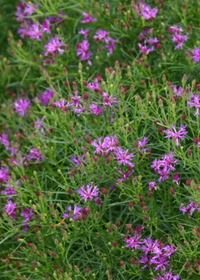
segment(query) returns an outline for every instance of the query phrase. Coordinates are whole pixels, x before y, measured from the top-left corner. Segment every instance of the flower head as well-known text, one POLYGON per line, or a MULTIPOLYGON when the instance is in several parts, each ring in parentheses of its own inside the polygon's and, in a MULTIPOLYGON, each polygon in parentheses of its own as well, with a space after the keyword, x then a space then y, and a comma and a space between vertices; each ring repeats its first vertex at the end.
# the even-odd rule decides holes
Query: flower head
POLYGON ((180 129, 178 132, 176 129, 174 124, 171 128, 175 131, 167 130, 162 131, 166 134, 168 135, 164 137, 166 138, 168 137, 172 137, 176 142, 176 146, 179 146, 179 139, 184 140, 185 136, 183 135, 185 135, 189 132, 186 131, 186 126, 182 125, 181 124, 180 129))
POLYGON ((118 147, 116 151, 113 153, 118 157, 114 158, 117 159, 119 165, 123 164, 124 165, 129 165, 129 166, 133 167, 135 166, 132 162, 128 161, 133 157, 134 157, 136 156, 132 153, 128 155, 127 155, 129 151, 128 149, 125 151, 123 151, 121 147, 118 147))
POLYGON ((19 112, 20 117, 21 116, 25 116, 26 113, 28 108, 30 107, 31 102, 28 100, 24 99, 20 99, 19 101, 14 102, 14 106, 13 106, 16 112, 19 112))
POLYGON ((74 209, 72 212, 72 207, 70 206, 67 207, 67 210, 68 214, 66 213, 63 214, 63 218, 73 218, 71 219, 76 220, 80 217, 78 216, 81 216, 82 210, 82 208, 76 205, 75 204, 74 209))
POLYGON ((63 48, 62 50, 61 47, 66 45, 65 44, 62 40, 61 42, 59 37, 55 37, 51 39, 49 43, 44 46, 46 48, 46 52, 44 53, 46 57, 49 54, 54 54, 58 51, 61 56, 64 52, 63 48))
POLYGON ((80 22, 83 23, 89 23, 93 21, 94 21, 98 20, 95 18, 91 18, 87 13, 83 12, 82 14, 84 17, 84 19, 80 22))
POLYGON ((86 202, 89 198, 89 200, 93 200, 93 198, 98 196, 98 192, 99 188, 98 190, 97 186, 93 186, 93 183, 90 183, 92 184, 86 186, 86 189, 85 186, 82 186, 80 190, 77 190, 77 191, 80 195, 81 196, 81 200, 84 200, 86 202))
POLYGON ((194 115, 196 116, 199 115, 200 103, 200 95, 193 95, 192 97, 192 101, 188 101, 187 104, 187 105, 191 107, 195 107, 197 109, 194 115))

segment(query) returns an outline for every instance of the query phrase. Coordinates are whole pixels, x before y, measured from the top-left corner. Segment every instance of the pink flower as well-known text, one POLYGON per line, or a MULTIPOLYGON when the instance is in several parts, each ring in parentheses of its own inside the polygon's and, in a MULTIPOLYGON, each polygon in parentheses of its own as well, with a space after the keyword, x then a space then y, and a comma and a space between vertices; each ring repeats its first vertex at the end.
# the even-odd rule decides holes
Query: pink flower
POLYGON ((188 105, 191 107, 193 107, 197 108, 197 109, 194 115, 196 116, 199 115, 200 103, 200 95, 193 95, 192 97, 192 101, 194 102, 188 101, 187 104, 188 105))
POLYGON ((74 207, 74 211, 72 211, 72 207, 70 206, 67 207, 67 212, 68 210, 69 214, 65 213, 63 214, 63 218, 72 218, 73 220, 77 220, 80 215, 81 217, 81 214, 82 208, 76 205, 74 207))
POLYGON ((169 154, 165 154, 162 158, 161 160, 156 159, 153 161, 151 166, 154 170, 154 172, 155 172, 161 175, 161 176, 158 181, 160 182, 165 180, 169 178, 169 175, 171 170, 174 171, 175 169, 173 165, 177 164, 177 160, 174 160, 174 152, 170 152, 169 154))
POLYGON ((80 22, 83 23, 89 23, 93 21, 94 21, 98 20, 95 18, 91 18, 87 13, 83 12, 82 14, 84 17, 84 19, 80 22))
POLYGON ((16 211, 15 213, 16 209, 17 202, 14 202, 14 203, 10 200, 8 200, 6 205, 5 205, 3 209, 5 209, 6 212, 9 216, 14 217, 16 216, 16 211))
POLYGON ((200 48, 195 47, 192 51, 191 49, 192 54, 193 54, 192 58, 194 63, 196 63, 200 61, 200 48))
POLYGON ((30 222, 31 217, 34 216, 33 209, 31 209, 33 208, 29 209, 25 207, 22 213, 21 212, 21 217, 22 215, 25 219, 23 222, 23 224, 28 224, 26 223, 30 222))
POLYGON ((41 30, 43 32, 45 32, 49 34, 51 33, 50 28, 50 22, 47 18, 42 25, 41 30))
POLYGON ((109 37, 106 39, 106 43, 108 43, 104 46, 108 49, 108 51, 111 55, 116 47, 115 45, 116 41, 116 40, 109 37))
POLYGON ((80 190, 77 190, 77 191, 80 195, 81 196, 81 200, 84 200, 85 202, 85 204, 88 199, 91 200, 93 200, 94 197, 98 196, 98 192, 99 188, 98 190, 97 186, 93 186, 93 184, 91 181, 91 185, 87 185, 85 189, 85 186, 82 186, 80 190))
POLYGON ((139 48, 140 48, 139 52, 140 52, 144 55, 148 55, 150 51, 151 52, 154 51, 154 46, 150 47, 150 48, 145 45, 143 46, 142 44, 138 43, 139 48))
POLYGON ((93 38, 98 41, 105 41, 107 43, 108 42, 108 38, 107 38, 109 34, 109 33, 103 30, 98 30, 96 33, 96 34, 93 38))
POLYGON ((121 147, 119 147, 116 149, 118 150, 113 153, 118 157, 114 158, 118 160, 118 164, 121 165, 121 164, 126 165, 130 165, 128 166, 134 167, 135 165, 131 162, 128 160, 131 159, 133 157, 134 157, 136 156, 132 153, 128 155, 126 154, 130 151, 128 149, 125 151, 122 150, 121 147))
POLYGON ((179 184, 180 178, 179 179, 179 174, 178 173, 174 175, 173 176, 173 180, 174 178, 173 182, 177 184, 179 184))
POLYGON ((199 210, 197 211, 200 212, 200 207, 198 207, 198 204, 190 200, 190 204, 186 207, 182 206, 178 209, 183 212, 183 214, 187 213, 190 214, 191 217, 192 215, 195 210, 199 210))
POLYGON ((101 109, 95 104, 90 104, 90 109, 92 113, 96 115, 100 115, 102 113, 102 109, 101 109))
POLYGON ((149 182, 149 191, 152 191, 157 190, 156 182, 149 182))
POLYGON ((7 168, 5 169, 0 169, 0 182, 7 182, 8 180, 8 174, 9 170, 7 168))
POLYGON ((30 150, 28 155, 27 158, 30 162, 32 159, 36 159, 37 162, 39 162, 43 160, 44 160, 44 155, 43 157, 37 148, 34 148, 30 150))
POLYGON ((156 8, 151 9, 149 5, 145 5, 142 11, 143 15, 144 18, 148 20, 152 20, 154 17, 155 19, 158 11, 158 9, 156 8))
POLYGON ((64 52, 63 48, 62 50, 61 47, 66 45, 65 44, 62 40, 60 43, 60 39, 59 37, 55 37, 51 39, 49 43, 44 46, 45 47, 47 51, 44 53, 46 57, 49 54, 54 54, 58 51, 61 56, 64 52))
POLYGON ((30 36, 30 39, 35 39, 39 41, 41 41, 41 39, 43 35, 43 29, 42 31, 41 26, 38 22, 37 24, 33 24, 29 27, 29 31, 27 33, 28 36, 30 36))
POLYGON ((132 237, 127 238, 123 241, 128 244, 126 245, 125 246, 125 247, 135 249, 140 249, 141 244, 144 244, 142 243, 144 242, 140 241, 141 235, 139 235, 135 230, 134 236, 132 237))
POLYGON ((41 97, 39 97, 39 101, 43 103, 44 106, 47 106, 49 103, 51 98, 52 99, 54 96, 55 92, 51 91, 52 90, 48 90, 44 92, 43 93, 41 97))
POLYGON ((104 100, 103 106, 107 106, 112 107, 113 104, 117 104, 118 103, 118 99, 112 96, 112 95, 110 96, 109 97, 107 92, 103 92, 102 97, 103 95, 103 102, 104 100))
POLYGON ((94 152, 94 154, 97 153, 97 154, 100 153, 104 153, 105 145, 106 144, 102 141, 102 137, 99 137, 98 139, 91 142, 91 145, 97 148, 96 149, 94 152))
POLYGON ((0 144, 4 145, 6 148, 7 151, 9 148, 10 143, 8 139, 8 136, 5 134, 1 134, 0 139, 0 144))
POLYGON ((88 41, 89 40, 83 40, 83 42, 78 44, 77 45, 77 56, 81 56, 78 58, 81 60, 86 60, 89 65, 92 65, 91 61, 88 59, 91 57, 92 53, 88 52, 89 48, 89 44, 90 45, 88 41))
POLYGON ((183 47, 183 42, 188 40, 188 36, 186 35, 180 35, 176 33, 175 33, 172 39, 170 39, 174 42, 177 42, 178 43, 175 47, 174 49, 176 50, 177 49, 182 49, 183 47))
POLYGON ((83 30, 81 27, 81 30, 77 33, 84 35, 84 38, 87 38, 89 36, 89 32, 90 30, 89 29, 83 30))
POLYGON ((13 106, 16 112, 19 112, 20 117, 21 116, 25 116, 26 113, 28 108, 30 107, 31 102, 28 100, 24 99, 20 99, 19 101, 14 102, 14 106, 13 106))
POLYGON ((181 124, 180 129, 181 130, 177 131, 174 124, 172 127, 172 128, 174 131, 175 132, 168 130, 164 130, 163 132, 168 135, 163 138, 173 137, 171 138, 175 139, 176 143, 176 146, 179 146, 179 139, 184 140, 185 136, 183 135, 185 135, 189 132, 186 131, 186 126, 182 125, 181 124))

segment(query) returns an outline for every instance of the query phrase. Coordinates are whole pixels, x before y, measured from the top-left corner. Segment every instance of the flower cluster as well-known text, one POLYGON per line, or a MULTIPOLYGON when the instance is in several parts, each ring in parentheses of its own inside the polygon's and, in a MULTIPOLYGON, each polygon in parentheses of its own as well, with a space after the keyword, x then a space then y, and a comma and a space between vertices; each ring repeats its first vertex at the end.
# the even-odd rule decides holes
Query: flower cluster
POLYGON ((186 131, 186 127, 185 125, 181 125, 180 128, 180 129, 178 132, 176 129, 174 124, 171 128, 175 131, 174 132, 168 129, 169 130, 166 130, 162 131, 166 134, 168 135, 164 137, 166 138, 171 137, 175 140, 175 145, 178 146, 179 146, 179 139, 184 140, 185 136, 184 135, 188 134, 188 131, 186 131))
POLYGON ((197 203, 196 203, 191 200, 190 199, 190 204, 186 207, 182 206, 179 208, 181 212, 182 210, 183 214, 188 213, 191 217, 193 213, 196 209, 199 213, 200 212, 200 208, 197 203))
MULTIPOLYGON (((172 271, 166 272, 167 266, 170 266, 169 258, 176 252, 176 250, 173 245, 165 245, 157 240, 154 240, 150 238, 142 239, 142 235, 140 234, 139 234, 138 230, 135 230, 133 238, 129 235, 125 238, 124 242, 128 244, 124 246, 135 250, 140 250, 144 253, 139 260, 139 263, 145 264, 143 265, 145 266, 141 267, 142 270, 146 268, 146 267, 150 267, 154 269, 154 271, 156 271, 160 270, 163 275, 164 276, 171 272, 172 271)), ((180 279, 178 278, 173 278, 176 279, 180 279)))
POLYGON ((146 5, 145 3, 141 2, 139 2, 138 5, 135 6, 137 10, 139 18, 140 17, 142 17, 146 19, 147 20, 152 21, 154 17, 155 19, 158 11, 158 9, 156 8, 151 9, 150 5, 146 5))
POLYGON ((154 170, 154 172, 159 173, 157 174, 161 175, 158 181, 160 182, 165 180, 169 178, 170 171, 175 171, 175 169, 174 165, 177 164, 177 160, 174 160, 174 157, 175 153, 173 152, 168 153, 170 154, 165 154, 162 158, 161 160, 156 159, 153 161, 151 166, 154 170))
POLYGON ((175 42, 179 43, 174 47, 175 51, 177 49, 182 49, 183 47, 184 41, 187 41, 188 39, 188 35, 181 35, 182 30, 183 31, 181 27, 175 26, 173 26, 168 29, 168 31, 171 35, 172 33, 172 39, 170 39, 174 42, 175 42))

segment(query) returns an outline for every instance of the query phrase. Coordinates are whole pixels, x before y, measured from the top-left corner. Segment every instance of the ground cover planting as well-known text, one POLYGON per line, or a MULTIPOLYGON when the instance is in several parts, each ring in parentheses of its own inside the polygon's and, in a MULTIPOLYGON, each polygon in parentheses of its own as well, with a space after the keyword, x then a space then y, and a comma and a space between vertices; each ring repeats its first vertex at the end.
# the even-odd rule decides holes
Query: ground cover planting
POLYGON ((57 0, 23 1, 1 0, 0 27, 2 35, 0 41, 0 88, 1 92, 0 137, 0 280, 22 279, 39 280, 80 280, 110 279, 119 280, 197 280, 200 275, 200 125, 199 117, 200 101, 200 23, 199 19, 200 1, 175 1, 165 0, 127 1, 57 0))

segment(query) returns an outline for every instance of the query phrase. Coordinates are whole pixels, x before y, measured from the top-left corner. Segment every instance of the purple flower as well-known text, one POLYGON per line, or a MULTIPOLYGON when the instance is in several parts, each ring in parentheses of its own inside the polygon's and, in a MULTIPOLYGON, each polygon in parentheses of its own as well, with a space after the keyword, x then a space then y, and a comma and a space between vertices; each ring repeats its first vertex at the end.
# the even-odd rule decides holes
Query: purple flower
POLYGON ((0 139, 0 144, 4 145, 7 151, 9 149, 9 145, 10 145, 8 138, 9 137, 5 134, 1 134, 0 139))
POLYGON ((103 91, 102 97, 103 95, 103 102, 104 100, 103 106, 107 106, 112 107, 113 104, 117 104, 118 103, 118 99, 114 97, 111 96, 113 95, 109 96, 108 97, 108 93, 104 92, 103 91))
POLYGON ((31 15, 38 9, 39 5, 35 5, 31 3, 29 4, 28 2, 25 7, 24 12, 25 14, 30 16, 31 15))
POLYGON ((180 130, 178 132, 176 129, 174 124, 171 128, 175 131, 174 132, 169 130, 164 130, 163 132, 168 135, 163 138, 165 138, 172 137, 176 142, 176 146, 179 146, 179 139, 184 140, 185 136, 183 135, 185 135, 189 132, 186 131, 186 124, 185 126, 183 125, 180 126, 180 130))
POLYGON ((200 207, 198 207, 198 204, 190 200, 190 204, 186 207, 182 206, 178 209, 183 212, 183 214, 187 213, 190 214, 191 217, 192 215, 195 210, 199 210, 197 211, 200 212, 200 207))
POLYGON ((6 195, 12 196, 10 198, 17 193, 15 190, 9 188, 5 188, 5 190, 1 192, 1 194, 6 195))
POLYGON ((59 11, 59 15, 63 17, 49 17, 49 21, 53 23, 58 23, 56 25, 63 20, 65 20, 63 19, 69 16, 65 14, 61 11, 60 13, 59 11))
POLYGON ((96 115, 100 115, 102 113, 102 109, 101 109, 95 104, 90 104, 90 109, 92 113, 96 115))
POLYGON ((61 56, 64 52, 63 48, 62 50, 61 47, 66 45, 65 44, 62 40, 60 43, 60 39, 59 37, 55 37, 51 39, 49 43, 44 46, 45 47, 47 51, 44 53, 46 57, 49 54, 54 54, 58 51, 61 56))
POLYGON ((174 42, 177 42, 178 43, 175 47, 174 49, 176 50, 177 49, 182 49, 183 47, 183 42, 188 40, 188 36, 186 35, 181 35, 177 33, 175 33, 171 40, 174 42))
POLYGON ((82 155, 81 159, 80 159, 75 156, 71 157, 70 160, 76 164, 78 166, 84 165, 83 162, 87 161, 85 159, 85 155, 82 155))
POLYGON ((98 205, 100 208, 102 205, 102 200, 98 197, 94 199, 96 200, 95 201, 98 205))
POLYGON ((148 265, 149 267, 149 264, 152 258, 151 256, 143 255, 139 261, 139 263, 141 263, 146 264, 142 267, 141 268, 143 271, 148 265))
POLYGON ((177 184, 178 184, 180 180, 178 172, 177 174, 174 174, 173 177, 174 180, 172 181, 177 184))
POLYGON ((143 46, 142 44, 138 43, 139 48, 140 48, 139 52, 140 52, 144 55, 148 55, 150 51, 151 52, 154 51, 154 46, 150 47, 150 48, 145 45, 143 46))
POLYGON ((87 88, 88 88, 95 91, 99 91, 100 89, 99 85, 95 83, 91 82, 93 83, 89 83, 87 86, 87 88))
POLYGON ((96 34, 93 38, 98 41, 103 41, 107 43, 108 42, 107 39, 109 38, 107 38, 109 34, 109 33, 103 30, 98 30, 96 33, 96 34))
POLYGON ((16 216, 16 211, 15 213, 16 209, 17 202, 14 202, 14 203, 10 200, 8 200, 6 205, 5 205, 3 209, 5 209, 6 212, 9 216, 14 217, 16 216))
POLYGON ((149 150, 148 148, 145 148, 145 145, 148 144, 148 140, 147 142, 148 137, 144 137, 141 141, 139 139, 138 142, 138 147, 140 151, 141 152, 145 152, 149 150))
POLYGON ((159 245, 160 245, 158 240, 153 241, 151 238, 146 238, 148 239, 143 239, 143 242, 144 246, 142 246, 141 245, 140 250, 143 250, 146 256, 148 253, 152 253, 156 250, 155 249, 159 247, 159 245))
POLYGON ((183 30, 181 27, 174 25, 175 26, 171 26, 168 30, 169 33, 172 34, 174 33, 181 34, 181 33, 183 30))
POLYGON ((17 7, 17 12, 14 14, 17 16, 16 20, 19 21, 23 21, 23 16, 25 16, 24 12, 25 4, 26 3, 20 2, 18 6, 17 7))
POLYGON ((149 5, 145 5, 142 11, 142 15, 145 19, 150 20, 152 20, 154 17, 155 19, 158 11, 158 9, 156 8, 151 9, 149 5))
POLYGON ((89 65, 92 65, 91 61, 89 59, 92 54, 93 53, 88 52, 89 48, 89 44, 90 45, 88 41, 89 40, 83 40, 83 42, 78 44, 77 45, 77 56, 81 56, 78 58, 81 60, 86 60, 89 65))
POLYGON ((126 154, 130 151, 128 149, 125 151, 122 150, 121 147, 118 147, 116 151, 113 153, 118 157, 114 158, 118 160, 118 164, 121 165, 121 164, 126 165, 126 164, 132 167, 136 166, 128 160, 131 159, 133 157, 134 157, 136 156, 132 153, 128 155, 126 154))
POLYGON ((116 40, 109 37, 106 38, 106 42, 107 44, 105 46, 106 49, 107 47, 109 54, 112 54, 114 50, 116 47, 115 45, 116 41, 116 40))
POLYGON ((61 110, 65 110, 67 107, 71 106, 69 103, 65 104, 66 100, 64 99, 60 99, 62 100, 53 103, 53 104, 55 107, 59 107, 61 110))
POLYGON ((69 212, 69 214, 65 213, 63 214, 62 218, 72 218, 73 220, 77 220, 80 215, 81 217, 81 214, 82 208, 78 206, 75 205, 74 207, 74 211, 72 211, 72 207, 70 206, 67 207, 67 212, 69 212))
POLYGON ((84 38, 87 38, 89 36, 89 32, 90 30, 89 29, 83 30, 81 27, 81 30, 77 33, 84 35, 84 38))
POLYGON ((172 254, 173 255, 176 251, 178 249, 175 249, 173 245, 168 245, 166 246, 162 249, 166 252, 165 253, 164 255, 170 258, 172 254))
POLYGON ((176 164, 177 164, 177 160, 174 160, 174 152, 170 152, 169 154, 165 154, 162 158, 163 159, 159 160, 155 159, 152 163, 151 167, 154 169, 154 173, 155 172, 161 175, 161 176, 158 181, 160 182, 169 178, 168 174, 169 175, 171 170, 174 171, 175 169, 173 165, 176 164))
POLYGON ((102 137, 99 137, 98 139, 91 142, 91 145, 97 148, 96 149, 94 152, 94 154, 97 153, 97 154, 102 153, 104 153, 104 150, 103 149, 105 148, 105 144, 102 140, 102 137))
POLYGON ((179 280, 180 279, 179 275, 174 275, 173 277, 172 273, 172 269, 170 269, 169 272, 164 273, 162 278, 162 276, 161 275, 157 275, 159 276, 152 279, 154 280, 179 280))
POLYGON ((156 182, 152 182, 154 181, 150 182, 149 183, 149 191, 152 191, 157 190, 156 182))
POLYGON ((30 39, 35 39, 39 41, 41 41, 42 35, 43 37, 43 32, 41 28, 41 25, 38 23, 34 24, 33 24, 29 27, 29 31, 27 33, 28 36, 30 36, 30 39))
POLYGON ((177 85, 171 85, 173 86, 173 90, 176 95, 174 96, 182 96, 183 89, 181 87, 177 88, 177 85))
POLYGON ((25 24, 21 24, 19 29, 18 29, 17 33, 20 34, 20 37, 23 38, 30 36, 28 34, 30 26, 31 25, 27 25, 27 23, 25 24))
POLYGON ((117 141, 116 143, 117 139, 116 136, 114 136, 108 137, 108 136, 104 138, 104 144, 103 142, 104 148, 105 148, 107 153, 110 152, 116 151, 116 145, 117 141))
POLYGON ((158 9, 156 8, 151 9, 151 7, 142 2, 139 2, 139 5, 136 5, 136 7, 138 14, 139 17, 144 17, 146 19, 151 21, 154 17, 155 19, 158 11, 158 9))
POLYGON ((85 204, 88 199, 92 200, 95 196, 98 196, 98 192, 99 188, 98 190, 97 186, 93 186, 93 185, 92 181, 91 184, 86 186, 86 189, 85 186, 82 186, 80 190, 77 190, 77 191, 80 195, 81 196, 81 200, 84 200, 85 202, 85 204))
POLYGON ((160 256, 157 260, 156 258, 152 258, 150 262, 151 266, 152 264, 156 264, 156 268, 155 266, 154 271, 156 271, 160 269, 164 271, 166 270, 166 265, 170 266, 170 264, 168 260, 166 260, 166 256, 162 255, 164 256, 160 256))
POLYGON ((44 92, 40 98, 39 96, 39 102, 42 102, 44 106, 47 106, 49 103, 51 98, 52 99, 53 99, 55 92, 51 91, 52 90, 48 90, 44 92))
POLYGON ((24 99, 20 99, 19 101, 14 102, 14 105, 13 106, 16 112, 19 112, 20 117, 21 116, 25 116, 26 113, 28 108, 30 107, 31 103, 29 100, 24 99))
POLYGON ((0 182, 7 182, 8 178, 8 169, 0 169, 0 182))
POLYGON ((194 63, 196 63, 200 61, 200 48, 196 47, 192 50, 191 51, 193 55, 192 58, 194 63))
POLYGON ((144 242, 140 241, 141 235, 139 235, 135 230, 134 236, 132 237, 127 238, 123 241, 128 244, 126 245, 125 246, 125 247, 135 249, 140 249, 141 244, 144 244, 142 243, 144 242))
POLYGON ((27 158, 30 162, 32 159, 36 159, 37 162, 39 162, 43 160, 44 160, 44 155, 43 157, 37 148, 34 148, 30 150, 28 155, 27 158))
POLYGON ((119 171, 116 167, 115 169, 117 169, 117 171, 124 177, 122 178, 117 178, 117 180, 122 181, 120 182, 127 181, 129 178, 134 172, 133 170, 131 171, 129 172, 131 173, 125 173, 120 169, 119 171))
POLYGON ((83 12, 82 14, 84 17, 84 19, 80 22, 83 23, 89 23, 93 21, 94 21, 98 20, 95 18, 91 18, 87 13, 83 12))
POLYGON ((47 18, 42 25, 41 27, 41 31, 44 32, 48 33, 49 35, 51 33, 50 28, 50 22, 47 18))
POLYGON ((23 224, 25 224, 29 223, 32 216, 34 216, 33 209, 31 209, 33 208, 29 209, 25 207, 23 213, 22 211, 21 216, 25 218, 25 221, 24 219, 23 224))
MULTIPOLYGON (((35 125, 35 127, 37 131, 40 130, 43 135, 45 132, 43 126, 44 125, 40 120, 36 120, 35 125)), ((45 117, 42 117, 42 121, 44 121, 45 117)))
POLYGON ((197 108, 197 109, 194 115, 196 116, 199 115, 200 103, 200 95, 193 95, 192 97, 192 101, 194 102, 188 101, 187 104, 188 106, 197 108))

